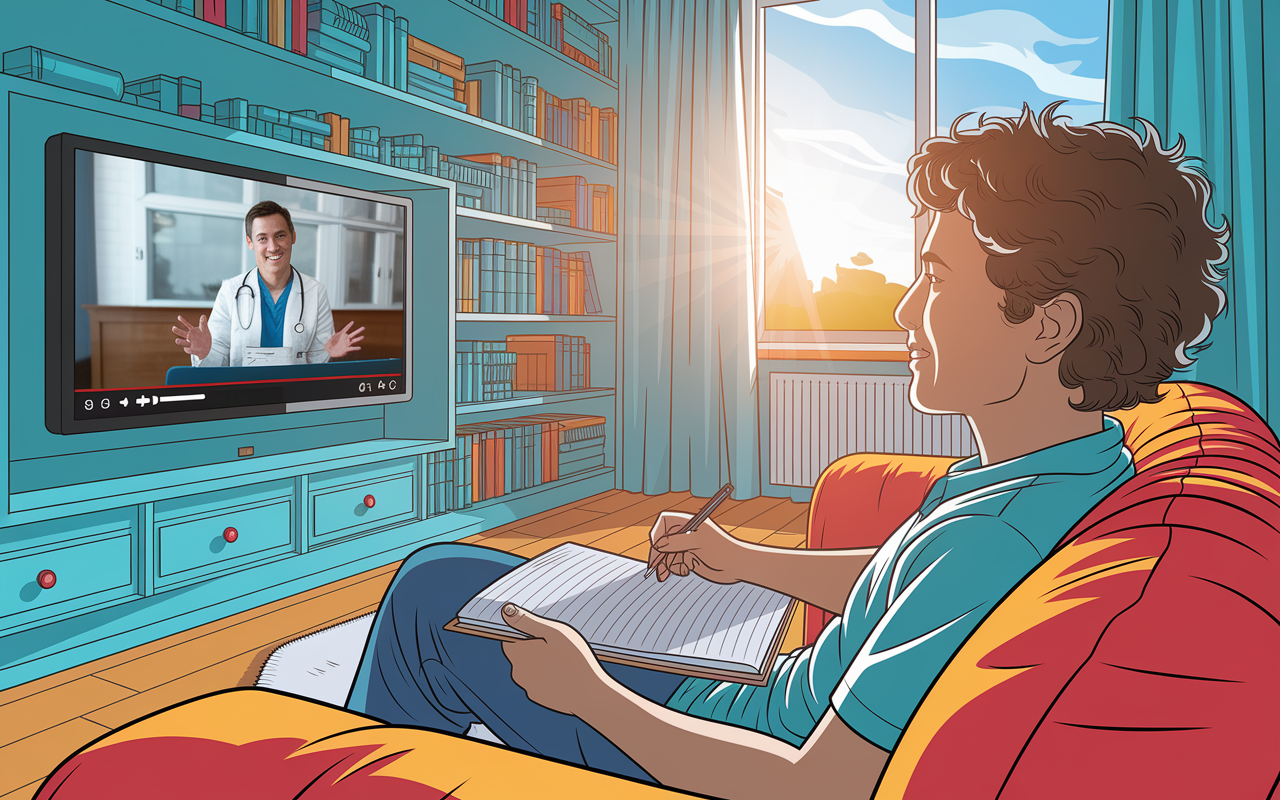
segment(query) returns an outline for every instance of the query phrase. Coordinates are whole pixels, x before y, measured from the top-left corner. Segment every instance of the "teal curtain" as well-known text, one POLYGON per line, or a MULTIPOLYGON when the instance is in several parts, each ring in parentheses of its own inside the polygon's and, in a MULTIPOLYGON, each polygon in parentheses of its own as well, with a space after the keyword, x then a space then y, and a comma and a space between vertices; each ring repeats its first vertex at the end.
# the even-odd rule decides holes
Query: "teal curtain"
MULTIPOLYGON (((1215 323, 1209 346, 1194 366, 1173 376, 1217 385, 1241 397, 1274 424, 1280 409, 1280 346, 1269 348, 1268 307, 1280 308, 1280 276, 1270 276, 1267 230, 1280 230, 1280 4, 1265 0, 1111 0, 1107 81, 1106 118, 1135 127, 1132 117, 1146 118, 1158 128, 1166 145, 1185 136, 1188 154, 1198 156, 1215 189, 1210 212, 1211 222, 1226 216, 1232 227, 1227 276, 1221 285, 1227 295, 1227 310, 1215 323), (1264 85, 1268 71, 1272 82, 1270 99, 1264 85), (1268 206, 1268 189, 1273 189, 1277 202, 1268 206)), ((1280 338, 1280 323, 1273 335, 1280 338)))
POLYGON ((756 270, 753 262, 752 165, 756 117, 755 0, 622 0, 620 11, 620 240, 618 404, 618 487, 650 494, 687 490, 700 497, 712 496, 726 481, 734 484, 734 499, 752 498, 761 492, 756 347, 756 270))

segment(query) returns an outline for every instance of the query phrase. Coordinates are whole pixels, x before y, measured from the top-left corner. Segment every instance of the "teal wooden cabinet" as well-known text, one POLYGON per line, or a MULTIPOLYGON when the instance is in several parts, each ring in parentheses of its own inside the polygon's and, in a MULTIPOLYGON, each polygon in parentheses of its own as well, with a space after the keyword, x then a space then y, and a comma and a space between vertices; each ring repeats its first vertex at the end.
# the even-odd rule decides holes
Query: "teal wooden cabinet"
POLYGON ((282 480, 188 498, 180 498, 155 504, 155 586, 158 591, 205 579, 229 570, 237 570, 268 559, 294 554, 293 480, 282 480))
POLYGON ((92 609, 129 599, 138 595, 136 560, 136 510, 129 510, 34 525, 4 532, 8 545, 0 550, 0 633, 8 633, 47 623, 92 609))
POLYGON ((384 527, 413 519, 417 517, 416 466, 414 459, 400 460, 322 473, 313 477, 310 484, 310 505, 312 525, 311 546, 323 546, 384 527))

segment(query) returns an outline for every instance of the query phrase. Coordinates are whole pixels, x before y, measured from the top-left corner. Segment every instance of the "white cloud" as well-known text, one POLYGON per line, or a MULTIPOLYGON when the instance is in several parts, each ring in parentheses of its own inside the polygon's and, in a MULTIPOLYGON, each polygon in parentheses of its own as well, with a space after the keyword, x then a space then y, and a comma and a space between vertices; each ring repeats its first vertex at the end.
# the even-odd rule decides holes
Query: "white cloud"
POLYGON ((808 130, 775 128, 770 132, 781 139, 809 147, 837 161, 867 171, 899 175, 905 177, 907 173, 905 163, 891 161, 880 154, 862 137, 852 131, 844 130, 808 130), (833 142, 849 146, 874 164, 853 158, 824 145, 823 142, 833 142))
MULTIPOLYGON (((1106 82, 1101 78, 1089 78, 1072 74, 1081 62, 1070 61, 1055 65, 1045 62, 1034 50, 1036 43, 1045 43, 1063 46, 1092 43, 1095 39, 1075 39, 1059 35, 1031 14, 1013 10, 990 10, 957 17, 940 18, 938 26, 938 59, 973 59, 994 62, 1019 70, 1030 77, 1041 91, 1053 96, 1102 102, 1106 82)), ((871 8, 863 8, 834 17, 823 17, 802 6, 778 6, 777 10, 802 20, 826 26, 855 27, 867 30, 895 48, 914 53, 911 17, 896 12, 874 0, 871 8)))

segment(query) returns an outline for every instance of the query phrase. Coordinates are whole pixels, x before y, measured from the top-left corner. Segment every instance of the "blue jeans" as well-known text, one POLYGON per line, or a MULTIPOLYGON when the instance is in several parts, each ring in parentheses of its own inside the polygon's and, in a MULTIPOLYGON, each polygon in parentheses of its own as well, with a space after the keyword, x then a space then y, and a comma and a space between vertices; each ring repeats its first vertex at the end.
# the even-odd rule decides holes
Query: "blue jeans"
MULTIPOLYGON (((530 701, 524 690, 512 680, 510 662, 505 658, 499 641, 442 629, 475 594, 526 559, 489 548, 457 544, 432 544, 412 553, 401 565, 379 609, 346 707, 396 725, 413 725, 463 735, 473 723, 481 723, 512 748, 653 783, 653 778, 592 727, 577 717, 556 712, 530 701)), ((605 662, 602 668, 626 687, 659 704, 665 704, 683 680, 682 676, 605 662)))

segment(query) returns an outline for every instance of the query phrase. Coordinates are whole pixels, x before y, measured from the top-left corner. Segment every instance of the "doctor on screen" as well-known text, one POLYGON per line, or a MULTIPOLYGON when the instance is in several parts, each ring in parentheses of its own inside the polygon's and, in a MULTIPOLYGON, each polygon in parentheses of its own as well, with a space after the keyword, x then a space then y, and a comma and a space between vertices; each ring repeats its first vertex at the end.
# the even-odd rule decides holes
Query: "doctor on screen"
POLYGON ((289 211, 275 202, 263 201, 252 207, 245 217, 246 241, 255 254, 256 268, 222 282, 209 319, 202 315, 197 326, 178 316, 179 326, 172 327, 178 345, 191 356, 192 366, 269 366, 322 363, 358 350, 364 327, 351 331, 352 321, 336 333, 325 285, 293 268, 290 258, 296 235, 289 211))

